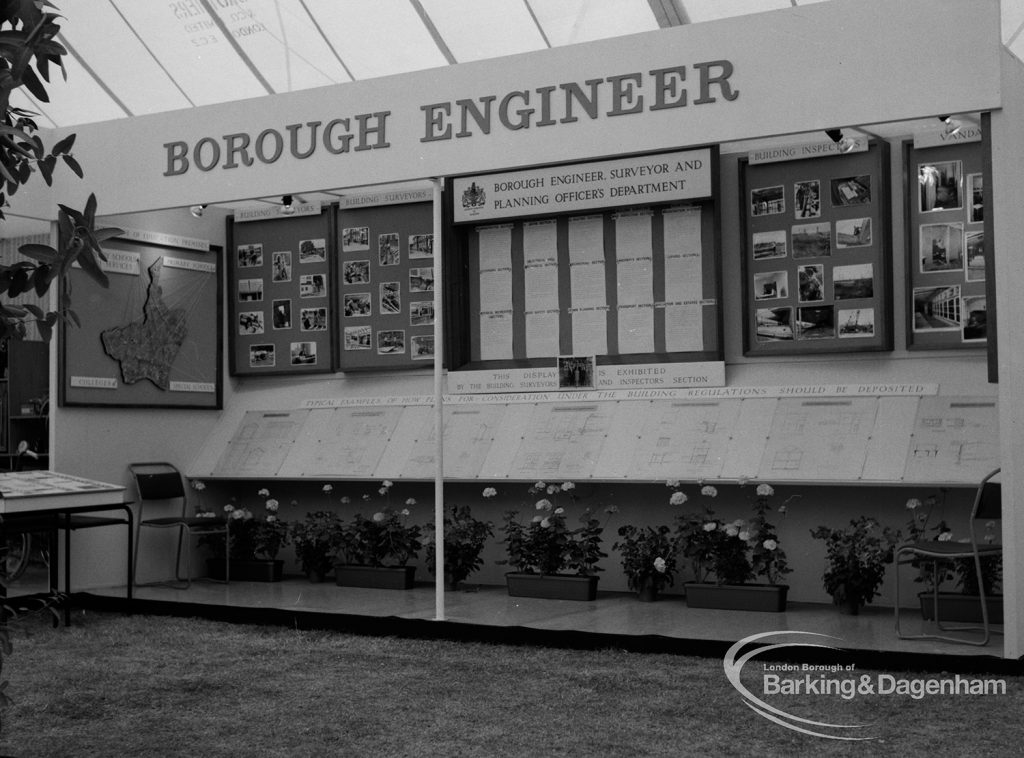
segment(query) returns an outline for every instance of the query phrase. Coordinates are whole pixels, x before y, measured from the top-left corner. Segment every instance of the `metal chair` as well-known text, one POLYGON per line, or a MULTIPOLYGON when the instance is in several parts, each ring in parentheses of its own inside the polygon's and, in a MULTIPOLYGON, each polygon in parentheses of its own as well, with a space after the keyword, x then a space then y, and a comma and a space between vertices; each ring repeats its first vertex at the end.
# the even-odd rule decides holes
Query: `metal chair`
POLYGON ((997 468, 983 478, 976 491, 969 521, 969 542, 921 540, 901 546, 895 552, 896 580, 895 603, 895 623, 897 635, 900 639, 928 639, 980 646, 987 646, 992 634, 1003 633, 991 628, 982 575, 982 559, 1002 555, 1002 544, 979 543, 976 525, 978 521, 996 520, 1001 518, 1001 485, 991 480, 1001 471, 997 468), (978 578, 982 621, 982 625, 944 626, 939 615, 938 569, 940 564, 952 562, 958 559, 972 559, 978 578), (907 634, 901 629, 900 598, 900 580, 899 569, 901 564, 919 563, 923 561, 931 562, 934 580, 932 589, 933 619, 940 632, 981 632, 980 636, 956 636, 935 633, 907 634))
POLYGON ((175 581, 161 581, 137 584, 136 586, 162 585, 190 587, 192 579, 191 564, 191 537, 224 534, 225 544, 225 571, 223 580, 210 580, 227 582, 230 576, 228 559, 230 538, 228 525, 225 519, 189 515, 187 491, 181 474, 172 464, 164 462, 129 463, 129 469, 135 481, 139 496, 139 510, 136 532, 135 562, 132 576, 137 577, 137 566, 142 526, 160 529, 176 529, 178 533, 178 544, 175 568, 175 581), (176 515, 157 517, 147 517, 145 511, 157 502, 181 500, 180 512, 176 515), (184 573, 182 573, 182 560, 184 552, 184 573))

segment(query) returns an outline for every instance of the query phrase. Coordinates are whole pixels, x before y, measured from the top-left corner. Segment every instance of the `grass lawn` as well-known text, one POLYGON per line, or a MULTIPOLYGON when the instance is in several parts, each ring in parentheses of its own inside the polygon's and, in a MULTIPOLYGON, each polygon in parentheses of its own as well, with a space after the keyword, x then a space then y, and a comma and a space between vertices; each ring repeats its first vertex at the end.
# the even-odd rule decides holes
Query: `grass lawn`
MULTIPOLYGON (((5 660, 4 674, 15 705, 3 716, 0 753, 23 758, 69 756, 190 758, 304 756, 532 757, 545 756, 712 756, 1021 755, 1024 742, 1024 680, 999 675, 1008 682, 1006 696, 875 696, 850 700, 824 696, 791 697, 774 704, 822 721, 872 724, 870 742, 846 743, 803 735, 768 721, 748 708, 725 678, 721 660, 661 654, 645 655, 614 650, 588 651, 359 636, 333 632, 237 625, 169 617, 124 616, 92 612, 75 614, 73 627, 52 629, 45 619, 30 619, 15 629, 13 655, 5 660)), ((755 691, 759 670, 749 685, 755 691)))

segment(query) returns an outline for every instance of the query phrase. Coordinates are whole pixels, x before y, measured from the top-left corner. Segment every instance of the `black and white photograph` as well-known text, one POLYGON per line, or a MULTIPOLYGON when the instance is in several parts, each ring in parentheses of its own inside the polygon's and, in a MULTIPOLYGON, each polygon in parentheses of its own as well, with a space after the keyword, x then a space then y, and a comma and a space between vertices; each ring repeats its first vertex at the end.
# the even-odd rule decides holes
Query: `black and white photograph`
POLYGON ((956 271, 961 271, 964 267, 963 246, 964 240, 963 223, 924 224, 919 227, 920 273, 956 271))
POLYGON ((263 245, 258 243, 241 245, 237 246, 237 264, 239 268, 245 268, 258 267, 263 265, 263 245))
POLYGON ((314 307, 308 308, 304 307, 300 309, 300 331, 306 332, 311 331, 327 331, 327 311, 326 307, 314 307))
POLYGON ((378 262, 380 266, 391 266, 398 265, 401 261, 401 254, 399 236, 397 232, 379 234, 378 239, 378 262))
POLYGON ((752 236, 752 254, 753 260, 759 260, 785 257, 787 253, 787 233, 784 229, 761 232, 754 232, 752 236))
POLYGON ((838 265, 832 268, 833 290, 833 299, 837 301, 841 300, 862 299, 872 298, 874 294, 874 272, 872 263, 863 263, 859 264, 838 265))
POLYGON ((966 282, 979 282, 984 281, 986 276, 985 255, 985 231, 968 231, 965 235, 966 261, 966 282))
POLYGON ((421 326, 432 325, 434 322, 434 305, 433 301, 412 301, 409 306, 410 318, 410 326, 421 326))
POLYGON ((409 292, 426 292, 433 291, 433 283, 434 279, 432 266, 425 268, 409 268, 409 292))
POLYGON ((797 311, 797 339, 805 340, 820 339, 830 339, 836 337, 834 306, 830 305, 798 307, 797 311))
POLYGON ((557 360, 558 380, 558 389, 590 389, 594 388, 596 380, 595 356, 559 356, 557 360))
POLYGON ((920 333, 961 330, 961 287, 957 285, 913 288, 913 331, 920 333))
POLYGON ((920 213, 962 208, 962 161, 952 161, 923 164, 918 165, 919 207, 920 213))
POLYGON ((249 346, 249 366, 252 368, 270 368, 275 367, 276 363, 275 344, 259 344, 249 346))
POLYGON ((382 282, 379 286, 379 308, 381 314, 398 314, 402 312, 401 289, 401 282, 393 281, 388 282, 382 282))
POLYGON ((410 259, 429 259, 433 257, 433 234, 412 234, 408 236, 408 250, 410 259))
POLYGON ((317 343, 310 341, 291 342, 289 350, 291 365, 299 366, 306 365, 315 365, 317 362, 317 343))
POLYGON ((343 283, 347 285, 354 284, 365 284, 370 282, 370 264, 369 260, 356 260, 354 261, 345 261, 342 265, 342 273, 343 283))
POLYGON ((798 259, 824 257, 831 257, 831 222, 820 222, 812 224, 793 226, 791 231, 792 253, 792 259, 798 259))
POLYGON ((365 226, 347 227, 342 230, 342 252, 365 252, 370 250, 370 237, 369 228, 365 226))
POLYGON ((838 335, 840 339, 868 338, 875 336, 875 313, 873 308, 857 308, 853 309, 837 309, 838 335))
POLYGON ((754 300, 783 299, 789 297, 788 286, 788 273, 784 271, 772 271, 768 272, 754 272, 754 300))
POLYGON ((984 220, 984 206, 983 175, 979 173, 973 173, 968 175, 967 180, 967 195, 969 199, 969 205, 968 222, 973 223, 982 223, 984 220))
POLYGON ((428 360, 433 359, 435 352, 435 342, 433 333, 428 335, 411 335, 409 340, 410 344, 410 356, 412 360, 428 360))
POLYGON ((820 264, 811 264, 797 266, 798 290, 798 303, 821 302, 825 300, 824 266, 820 264))
POLYGON ((833 206, 838 207, 857 205, 870 203, 872 199, 871 186, 871 177, 867 175, 833 178, 831 182, 831 202, 833 206))
POLYGON ((238 335, 251 335, 264 333, 264 313, 261 311, 247 311, 238 313, 239 322, 238 325, 238 335))
POLYGON ((795 219, 815 218, 821 216, 821 207, 820 184, 818 180, 797 181, 794 186, 794 215, 795 219))
POLYGON ((962 309, 963 331, 962 337, 965 342, 984 342, 987 338, 987 299, 985 295, 964 295, 962 309))
POLYGON ((292 328, 292 304, 291 299, 276 299, 272 301, 272 325, 273 329, 288 329, 292 328))
POLYGON ((306 274, 300 275, 299 290, 300 298, 314 298, 325 297, 327 294, 327 279, 326 274, 320 273, 314 274, 306 274))
POLYGON ((751 216, 757 217, 785 213, 785 188, 781 185, 769 187, 759 188, 751 190, 751 216))
POLYGON ((343 330, 343 350, 372 350, 372 327, 368 326, 346 326, 343 330))
POLYGON ((304 264, 322 262, 326 261, 326 247, 324 239, 305 239, 300 241, 299 246, 299 257, 300 263, 304 264))
POLYGON ((238 282, 238 298, 239 302, 257 302, 263 300, 263 293, 264 281, 260 278, 255 279, 240 279, 238 282))
POLYGON ((848 219, 840 219, 836 221, 836 249, 852 248, 872 245, 872 225, 870 217, 848 219))
POLYGON ((378 330, 377 335, 377 354, 404 354, 406 351, 405 338, 405 330, 378 330))
POLYGON ((756 340, 762 343, 784 341, 790 341, 794 340, 793 321, 793 309, 789 305, 773 308, 760 308, 755 310, 756 330, 756 340))
POLYGON ((372 308, 371 293, 365 292, 363 293, 346 293, 343 298, 343 314, 347 317, 368 317, 372 315, 372 308))
POLYGON ((292 280, 292 253, 289 251, 276 251, 272 253, 272 282, 288 282, 292 280))

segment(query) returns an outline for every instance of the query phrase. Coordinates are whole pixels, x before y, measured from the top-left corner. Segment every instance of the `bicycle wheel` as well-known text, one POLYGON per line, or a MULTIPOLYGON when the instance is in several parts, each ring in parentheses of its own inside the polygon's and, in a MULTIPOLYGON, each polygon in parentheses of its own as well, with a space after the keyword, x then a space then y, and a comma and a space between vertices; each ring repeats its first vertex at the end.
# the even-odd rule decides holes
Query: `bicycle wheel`
POLYGON ((32 536, 28 532, 19 534, 6 536, 6 551, 4 556, 5 574, 8 581, 17 580, 28 568, 32 546, 32 536))

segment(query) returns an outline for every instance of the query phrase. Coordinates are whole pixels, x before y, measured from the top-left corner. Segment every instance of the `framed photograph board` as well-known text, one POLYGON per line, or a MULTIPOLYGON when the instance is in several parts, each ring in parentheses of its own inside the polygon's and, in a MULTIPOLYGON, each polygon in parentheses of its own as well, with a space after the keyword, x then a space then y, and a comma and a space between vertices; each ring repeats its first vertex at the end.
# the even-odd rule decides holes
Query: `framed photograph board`
POLYGON ((232 375, 239 376, 321 373, 335 370, 336 362, 333 347, 335 333, 332 284, 334 254, 333 209, 326 209, 318 215, 289 217, 242 222, 229 219, 228 282, 228 323, 230 370, 232 375))
POLYGON ((986 347, 989 318, 986 288, 988 251, 986 246, 984 160, 984 144, 979 141, 917 148, 909 140, 905 146, 907 187, 905 201, 907 224, 907 349, 950 349, 986 347))
POLYGON ((222 408, 222 272, 220 247, 211 246, 209 250, 188 249, 118 238, 103 243, 109 261, 103 264, 111 284, 104 290, 76 266, 69 274, 73 308, 80 322, 79 327, 62 324, 60 338, 60 405, 72 406, 156 407, 216 409, 222 408))
POLYGON ((871 143, 866 151, 786 161, 753 164, 745 160, 740 162, 743 217, 744 345, 746 355, 799 354, 888 350, 892 348, 890 219, 886 189, 889 185, 887 146, 871 143), (766 197, 791 200, 791 205, 781 203, 763 205, 766 197))
POLYGON ((340 323, 336 339, 340 370, 418 368, 431 367, 434 356, 433 225, 432 202, 342 208, 337 211, 339 281, 335 298, 340 323))

